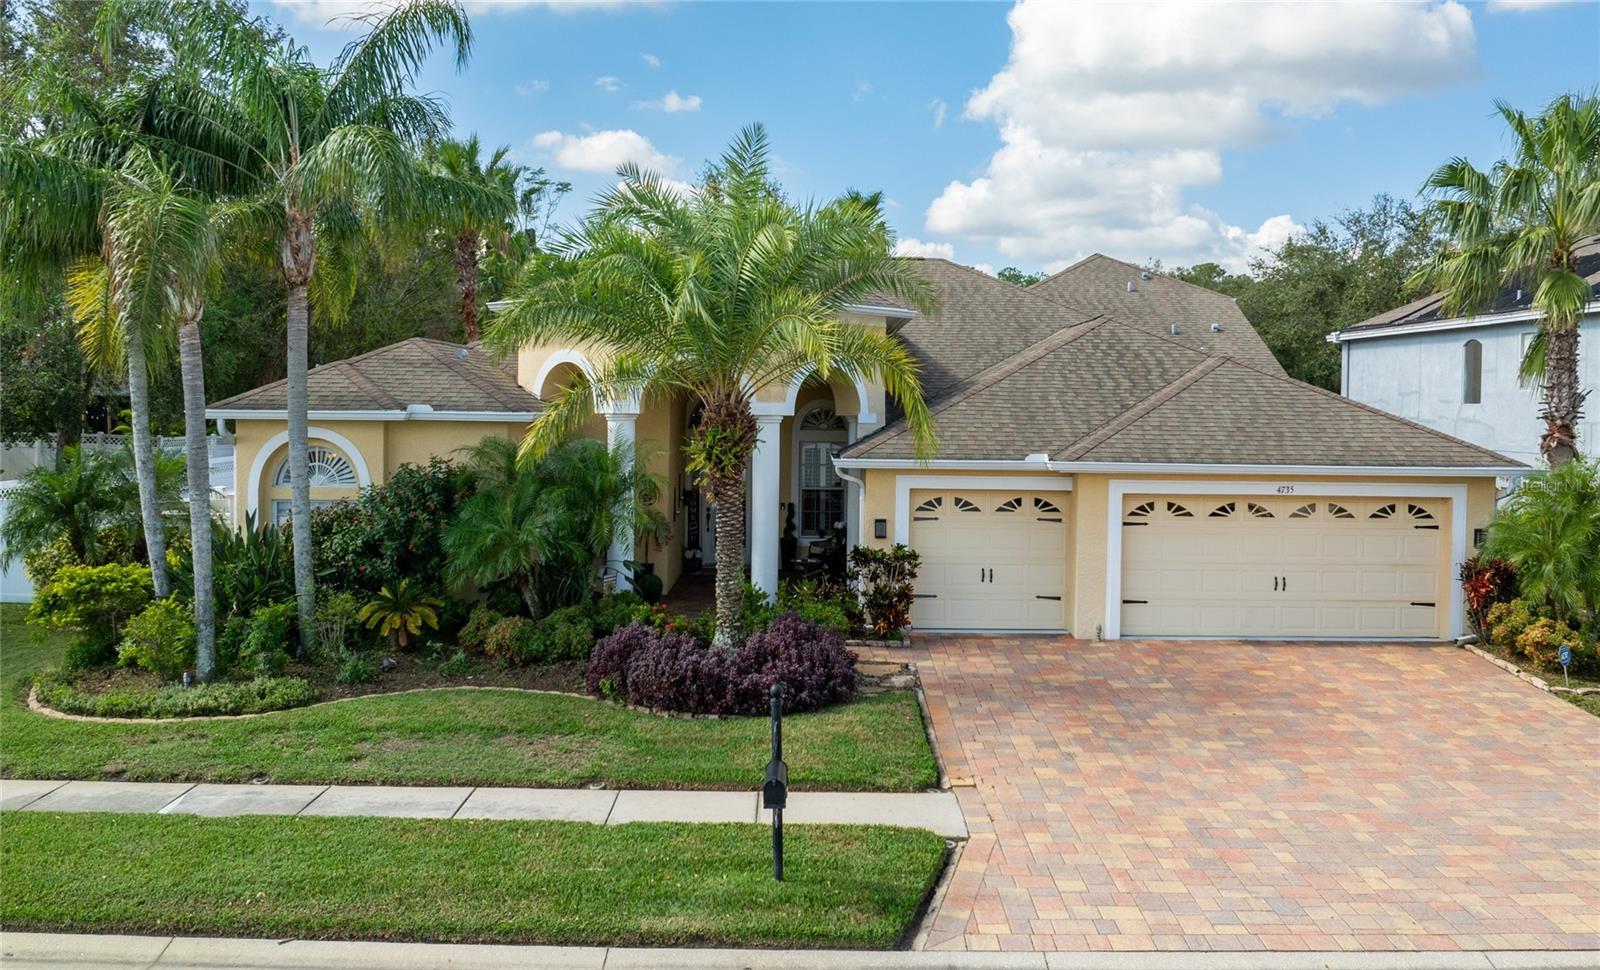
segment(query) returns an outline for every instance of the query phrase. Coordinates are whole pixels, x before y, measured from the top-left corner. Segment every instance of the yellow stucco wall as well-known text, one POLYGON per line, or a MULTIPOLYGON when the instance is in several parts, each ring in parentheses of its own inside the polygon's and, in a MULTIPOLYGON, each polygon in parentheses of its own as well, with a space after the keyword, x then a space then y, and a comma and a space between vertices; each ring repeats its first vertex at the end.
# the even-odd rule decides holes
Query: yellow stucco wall
MULTIPOLYGON (((1316 496, 1316 483, 1370 483, 1382 486, 1403 498, 1406 484, 1466 486, 1467 492, 1466 510, 1452 508, 1452 517, 1466 514, 1468 556, 1472 554, 1473 530, 1486 526, 1493 514, 1496 495, 1494 478, 1407 477, 1401 478, 1327 475, 1292 476, 1150 473, 1071 474, 1073 488, 1066 506, 1069 520, 1067 586, 1063 593, 1074 634, 1089 638, 1105 621, 1108 502, 1112 480, 1164 482, 1251 482, 1295 484, 1298 495, 1316 496)), ((984 489, 986 479, 992 482, 1008 477, 1040 475, 1068 477, 1057 473, 999 472, 958 472, 928 469, 865 470, 861 530, 863 543, 885 548, 893 542, 895 531, 895 481, 901 476, 957 476, 971 480, 973 489, 984 489), (875 519, 886 520, 888 539, 872 539, 875 519)), ((1437 637, 1449 637, 1452 617, 1460 598, 1448 553, 1450 532, 1445 534, 1445 554, 1439 570, 1440 603, 1451 605, 1438 611, 1437 637)))

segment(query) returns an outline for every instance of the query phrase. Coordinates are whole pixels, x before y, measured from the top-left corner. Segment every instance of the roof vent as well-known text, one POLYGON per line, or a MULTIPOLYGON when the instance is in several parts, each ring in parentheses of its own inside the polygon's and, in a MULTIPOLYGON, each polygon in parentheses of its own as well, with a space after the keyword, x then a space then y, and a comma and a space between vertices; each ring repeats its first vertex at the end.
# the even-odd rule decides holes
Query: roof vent
POLYGON ((1223 328, 1221 324, 1217 322, 1210 323, 1210 332, 1214 333, 1218 333, 1222 332, 1223 328))
POLYGON ((469 349, 466 347, 460 347, 455 353, 456 359, 464 360, 468 358, 469 354, 469 349))
POLYGON ((1131 293, 1135 292, 1135 285, 1133 281, 1128 281, 1126 285, 1126 292, 1131 293))
POLYGON ((1170 324, 1169 331, 1171 335, 1176 336, 1179 332, 1179 325, 1175 322, 1170 324))
POLYGON ((1144 281, 1148 281, 1151 279, 1151 275, 1149 271, 1141 271, 1140 275, 1140 279, 1144 281))

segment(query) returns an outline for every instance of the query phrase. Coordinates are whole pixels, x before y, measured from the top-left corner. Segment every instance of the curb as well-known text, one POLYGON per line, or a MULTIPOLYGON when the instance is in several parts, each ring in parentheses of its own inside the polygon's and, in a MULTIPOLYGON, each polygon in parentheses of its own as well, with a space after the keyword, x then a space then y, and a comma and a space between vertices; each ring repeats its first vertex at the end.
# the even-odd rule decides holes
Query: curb
POLYGON ((1600 694, 1600 688, 1591 688, 1587 687, 1573 688, 1550 684, 1544 678, 1524 670, 1519 666, 1494 655, 1471 643, 1457 643, 1460 647, 1478 656, 1542 691, 1554 695, 1579 695, 1600 694))
POLYGON ((497 970, 511 966, 531 970, 618 970, 650 968, 692 970, 1086 970, 1591 970, 1600 956, 1595 951, 1343 952, 1196 952, 1044 953, 693 949, 433 944, 23 933, 7 933, 0 937, 0 956, 8 970, 54 970, 71 967, 87 970, 294 970, 311 967, 345 970, 421 970, 447 966, 457 970, 497 970))

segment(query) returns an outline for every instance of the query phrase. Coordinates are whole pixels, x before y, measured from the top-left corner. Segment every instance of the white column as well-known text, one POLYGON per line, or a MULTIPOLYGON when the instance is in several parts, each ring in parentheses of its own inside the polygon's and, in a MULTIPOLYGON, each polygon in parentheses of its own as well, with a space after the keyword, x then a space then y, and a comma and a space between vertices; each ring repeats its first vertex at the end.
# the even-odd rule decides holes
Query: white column
MULTIPOLYGON (((603 410, 607 423, 608 445, 614 449, 620 445, 626 446, 628 467, 631 467, 636 435, 636 421, 639 411, 635 405, 631 410, 624 407, 614 407, 603 410)), ((616 589, 621 590, 631 589, 631 583, 625 562, 633 560, 635 556, 630 514, 625 520, 624 527, 614 539, 607 554, 607 565, 616 579, 616 589)))
POLYGON ((751 579, 754 585, 768 594, 775 595, 778 587, 780 535, 779 530, 780 429, 782 415, 757 415, 758 437, 752 460, 750 497, 750 543, 751 579))

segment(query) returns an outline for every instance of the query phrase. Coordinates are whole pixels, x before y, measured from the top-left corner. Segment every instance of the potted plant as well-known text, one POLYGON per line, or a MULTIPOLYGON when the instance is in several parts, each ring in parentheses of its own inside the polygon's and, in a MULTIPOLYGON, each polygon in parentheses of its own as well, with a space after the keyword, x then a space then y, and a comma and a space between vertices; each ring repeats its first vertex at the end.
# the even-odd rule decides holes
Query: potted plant
POLYGON ((785 504, 785 518, 780 547, 781 562, 785 564, 792 564, 798 557, 798 544, 797 529, 795 519, 795 505, 792 501, 785 504))

